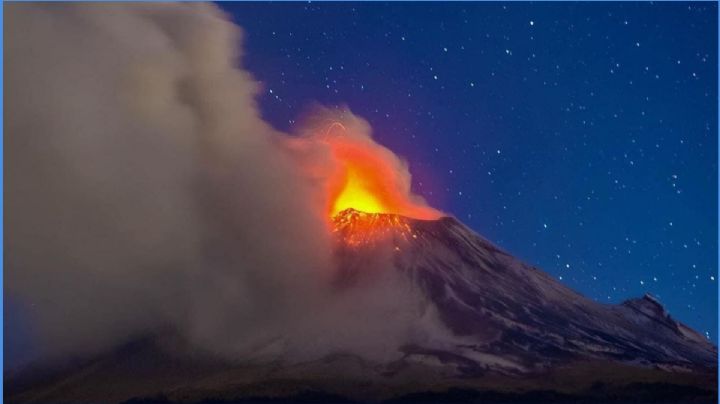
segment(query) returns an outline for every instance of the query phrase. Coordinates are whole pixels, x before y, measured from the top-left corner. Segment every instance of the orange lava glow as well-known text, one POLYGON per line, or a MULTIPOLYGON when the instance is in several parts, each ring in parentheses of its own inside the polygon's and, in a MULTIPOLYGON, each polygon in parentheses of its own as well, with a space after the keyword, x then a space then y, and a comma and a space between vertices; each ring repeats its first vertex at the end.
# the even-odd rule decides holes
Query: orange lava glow
POLYGON ((331 215, 334 216, 344 210, 351 208, 364 212, 373 213, 387 213, 391 210, 384 205, 382 201, 372 193, 370 184, 365 180, 366 176, 352 167, 346 167, 345 183, 340 192, 335 199, 333 205, 331 215))
POLYGON ((332 154, 341 167, 331 180, 330 189, 330 205, 328 209, 330 218, 349 208, 368 213, 390 213, 418 219, 435 219, 441 216, 439 212, 427 206, 418 198, 411 195, 410 188, 410 176, 406 168, 399 163, 399 159, 387 149, 371 141, 341 135, 329 137, 325 140, 330 147, 332 154))
POLYGON ((346 209, 333 217, 334 232, 340 235, 345 244, 352 247, 356 247, 371 244, 378 241, 385 240, 392 240, 395 245, 395 251, 402 251, 398 243, 410 241, 410 237, 416 239, 417 235, 413 231, 406 218, 396 215, 361 212, 353 209, 346 209))

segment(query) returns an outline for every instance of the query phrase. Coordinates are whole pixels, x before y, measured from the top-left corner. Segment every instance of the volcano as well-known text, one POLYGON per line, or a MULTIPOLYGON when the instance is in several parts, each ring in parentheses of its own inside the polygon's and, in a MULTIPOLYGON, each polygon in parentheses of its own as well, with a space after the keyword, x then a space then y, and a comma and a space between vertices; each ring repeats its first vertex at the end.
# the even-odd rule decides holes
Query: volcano
POLYGON ((432 220, 414 219, 394 214, 368 213, 347 209, 333 217, 338 272, 333 286, 340 291, 355 287, 378 270, 373 267, 377 257, 385 257, 389 268, 420 295, 444 328, 422 343, 410 340, 395 347, 399 353, 386 361, 368 358, 351 352, 338 352, 300 362, 288 362, 279 357, 265 362, 232 361, 195 355, 170 332, 148 336, 105 354, 53 366, 34 366, 16 374, 6 374, 5 398, 9 402, 264 402, 268 401, 339 402, 345 401, 386 402, 717 402, 717 348, 704 337, 670 316, 659 300, 649 294, 617 305, 600 304, 579 294, 533 266, 527 265, 477 234, 451 216, 432 220))

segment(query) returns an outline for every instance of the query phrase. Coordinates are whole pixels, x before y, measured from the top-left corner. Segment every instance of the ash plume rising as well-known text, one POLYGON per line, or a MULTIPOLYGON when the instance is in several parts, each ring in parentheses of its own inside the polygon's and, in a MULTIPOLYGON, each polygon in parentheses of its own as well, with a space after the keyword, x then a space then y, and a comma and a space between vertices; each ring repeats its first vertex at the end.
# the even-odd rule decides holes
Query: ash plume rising
MULTIPOLYGON (((291 137, 276 130, 260 118, 254 98, 260 85, 239 66, 242 31, 211 4, 12 4, 6 7, 5 123, 6 177, 6 299, 29 317, 35 360, 95 353, 160 329, 171 329, 202 350, 231 357, 260 352, 306 353, 338 348, 382 353, 379 348, 405 338, 419 303, 415 291, 394 289, 392 278, 370 291, 351 290, 340 296, 332 292, 333 262, 331 233, 328 229, 329 191, 340 166, 325 143, 310 135, 291 137), (395 313, 398 322, 388 330, 379 313, 395 313)), ((382 155, 396 171, 405 197, 411 198, 407 168, 388 149, 382 155)), ((367 124, 345 111, 343 121, 362 128, 357 139, 374 148, 367 124)), ((338 118, 326 110, 316 112, 312 122, 338 118)))

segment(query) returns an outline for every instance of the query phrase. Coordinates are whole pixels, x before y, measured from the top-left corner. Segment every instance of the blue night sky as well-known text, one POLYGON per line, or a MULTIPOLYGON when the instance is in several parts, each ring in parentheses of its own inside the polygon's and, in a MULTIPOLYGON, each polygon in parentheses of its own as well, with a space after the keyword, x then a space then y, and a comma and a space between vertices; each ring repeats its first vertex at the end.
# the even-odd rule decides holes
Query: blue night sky
POLYGON ((377 140, 408 160, 416 192, 514 255, 546 271, 574 289, 601 302, 616 303, 648 292, 660 298, 671 314, 717 342, 717 197, 718 193, 717 140, 717 3, 394 3, 220 3, 245 32, 243 63, 264 86, 258 99, 263 116, 280 130, 292 130, 294 121, 314 102, 336 107, 344 104, 371 123, 377 140))

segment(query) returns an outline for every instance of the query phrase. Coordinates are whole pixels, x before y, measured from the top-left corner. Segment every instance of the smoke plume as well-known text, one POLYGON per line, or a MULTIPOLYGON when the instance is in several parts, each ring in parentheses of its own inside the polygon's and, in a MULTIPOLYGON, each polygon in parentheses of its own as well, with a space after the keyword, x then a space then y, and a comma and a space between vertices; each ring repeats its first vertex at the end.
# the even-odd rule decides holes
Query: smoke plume
POLYGON ((95 353, 160 329, 172 329, 203 350, 232 356, 268 352, 320 354, 337 349, 376 350, 378 344, 389 347, 410 332, 410 318, 426 313, 416 291, 395 287, 390 272, 378 287, 335 294, 330 287, 334 269, 328 211, 341 165, 324 135, 318 134, 327 122, 339 122, 347 128, 351 138, 375 150, 392 174, 389 186, 423 212, 435 212, 411 195, 408 169, 394 154, 371 141, 368 124, 348 112, 315 111, 298 137, 280 133, 260 118, 254 98, 259 86, 240 66, 242 32, 211 4, 12 4, 6 6, 5 63, 6 298, 21 306, 32 324, 36 356, 46 358, 95 353), (388 328, 386 315, 397 317, 397 324, 388 328))

